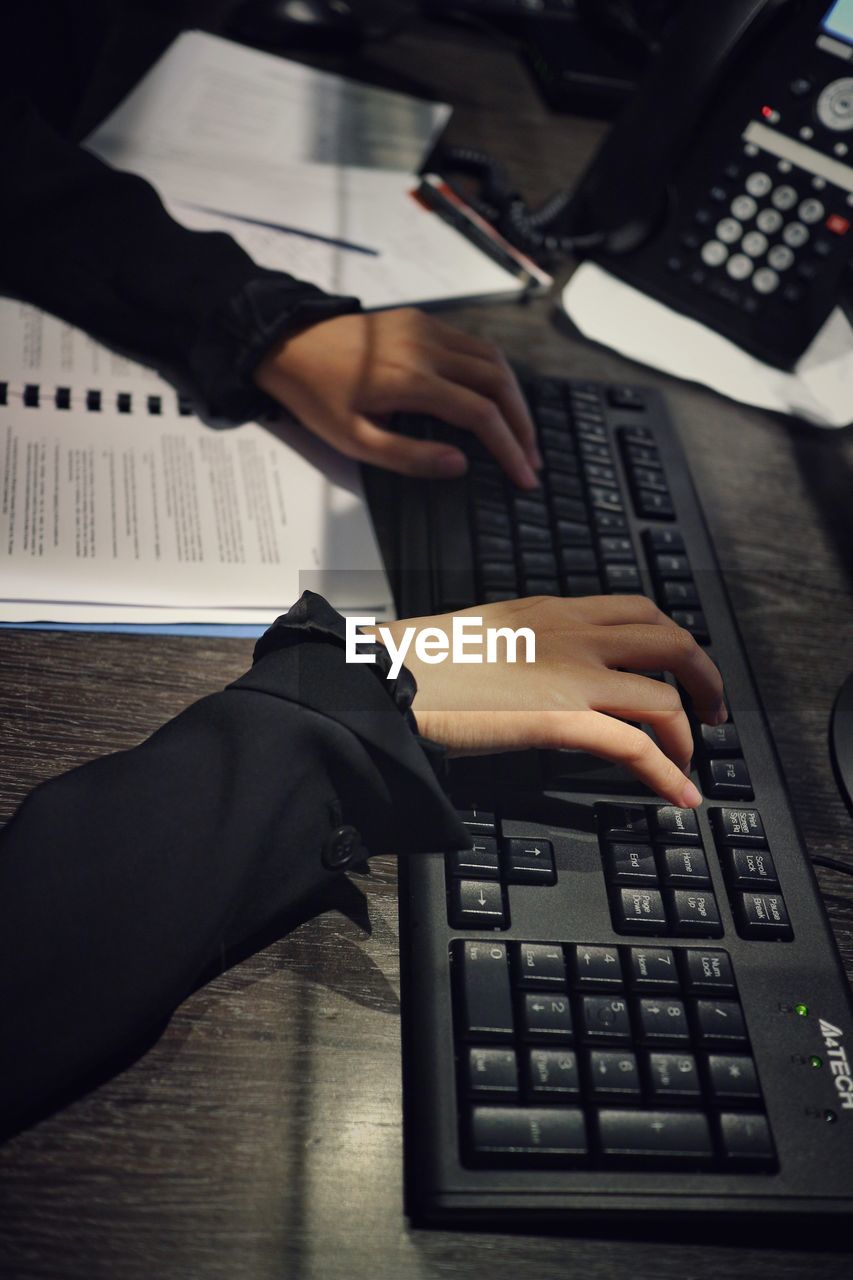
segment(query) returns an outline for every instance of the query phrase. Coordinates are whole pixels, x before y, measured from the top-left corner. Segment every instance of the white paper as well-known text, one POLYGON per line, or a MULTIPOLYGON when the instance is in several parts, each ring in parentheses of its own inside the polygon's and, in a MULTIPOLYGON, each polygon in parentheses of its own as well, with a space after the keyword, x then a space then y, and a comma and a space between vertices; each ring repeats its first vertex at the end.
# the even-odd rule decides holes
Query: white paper
POLYGON ((271 172, 294 161, 330 166, 348 165, 415 171, 451 115, 451 107, 359 83, 198 31, 183 32, 89 141, 104 158, 122 167, 127 151, 143 151, 174 162, 196 164, 203 156, 222 169, 271 172))
MULTIPOLYGON (((24 602, 0 599, 0 622, 11 623, 47 622, 69 624, 95 623, 100 625, 121 624, 140 626, 163 626, 173 624, 254 626, 267 628, 294 601, 283 599, 280 605, 261 610, 197 609, 107 605, 103 606, 51 601, 24 602)), ((364 599, 352 605, 339 603, 335 606, 341 613, 371 616, 381 620, 393 619, 394 612, 389 600, 372 601, 367 590, 364 599)), ((308 574, 301 589, 310 589, 328 595, 323 575, 315 576, 308 574)))
POLYGON ((171 405, 175 403, 175 390, 152 369, 110 350, 81 330, 29 304, 0 296, 0 380, 7 382, 13 395, 20 396, 24 385, 35 384, 49 389, 51 394, 58 387, 68 387, 83 404, 87 390, 163 395, 171 405))
POLYGON ((562 307, 584 336, 614 349, 625 356, 671 374, 703 384, 742 403, 796 416, 821 427, 842 427, 853 421, 853 330, 841 311, 834 310, 791 374, 760 362, 724 337, 609 275, 594 263, 582 263, 563 290, 562 307))
POLYGON ((390 598, 355 466, 295 425, 267 430, 254 424, 218 432, 192 418, 30 409, 10 405, 0 410, 0 577, 3 598, 23 604, 50 601, 89 606, 167 606, 179 611, 248 609, 276 613, 294 601, 307 583, 305 574, 322 570, 324 589, 333 603, 353 606, 366 596, 371 603, 390 598))
MULTIPOLYGON (((367 254, 305 236, 274 230, 220 214, 204 212, 180 202, 165 202, 171 214, 188 228, 199 230, 220 230, 232 235, 259 265, 288 273, 333 293, 357 296, 366 310, 405 305, 427 305, 452 300, 516 296, 524 289, 521 281, 492 260, 409 194, 415 182, 409 174, 377 174, 379 213, 372 218, 373 226, 382 225, 383 250, 377 255, 367 254)), ((355 201, 352 210, 367 233, 373 201, 355 201)))

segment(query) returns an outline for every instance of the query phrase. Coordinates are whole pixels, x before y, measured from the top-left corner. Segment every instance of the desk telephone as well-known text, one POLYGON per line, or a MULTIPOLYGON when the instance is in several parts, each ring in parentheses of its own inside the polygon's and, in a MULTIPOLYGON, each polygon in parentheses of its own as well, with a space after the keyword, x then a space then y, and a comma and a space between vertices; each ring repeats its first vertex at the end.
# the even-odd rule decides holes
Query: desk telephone
POLYGON ((616 276, 718 331, 758 357, 780 367, 793 366, 833 308, 850 277, 853 224, 853 0, 700 0, 686 5, 672 24, 665 45, 622 118, 616 123, 561 216, 557 234, 567 243, 592 243, 587 254, 616 276))

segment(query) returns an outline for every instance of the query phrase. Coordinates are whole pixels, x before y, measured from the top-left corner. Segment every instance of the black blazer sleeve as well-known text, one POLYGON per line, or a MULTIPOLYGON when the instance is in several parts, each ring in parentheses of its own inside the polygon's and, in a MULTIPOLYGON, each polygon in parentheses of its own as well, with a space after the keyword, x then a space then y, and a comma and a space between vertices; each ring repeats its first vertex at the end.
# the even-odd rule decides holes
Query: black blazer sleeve
POLYGON ((185 230, 168 215, 154 189, 140 178, 114 169, 53 131, 27 99, 0 90, 0 168, 4 194, 0 206, 0 290, 35 304, 92 333, 98 339, 156 367, 183 386, 208 414, 237 421, 256 417, 272 404, 250 381, 255 368, 274 341, 305 325, 358 309, 356 299, 328 295, 312 285, 260 267, 226 234, 185 230))
POLYGON ((104 757, 40 786, 28 797, 0 837, 0 1128, 15 1129, 154 1032, 218 959, 308 900, 335 875, 323 862, 341 826, 355 827, 368 853, 414 853, 469 843, 415 736, 372 669, 345 664, 343 648, 306 639, 265 654, 236 684, 193 705, 133 750, 104 757))

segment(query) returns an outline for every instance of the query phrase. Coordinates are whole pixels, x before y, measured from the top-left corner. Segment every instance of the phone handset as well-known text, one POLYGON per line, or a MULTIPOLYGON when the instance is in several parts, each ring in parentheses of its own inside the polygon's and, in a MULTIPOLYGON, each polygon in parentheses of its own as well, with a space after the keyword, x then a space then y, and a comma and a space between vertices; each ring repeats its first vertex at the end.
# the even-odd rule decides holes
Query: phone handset
POLYGON ((611 130, 566 209, 559 234, 573 239, 594 235, 603 251, 622 255, 639 247, 659 225, 667 209, 668 191, 674 168, 688 145, 719 82, 738 60, 748 58, 746 47, 761 28, 781 10, 800 0, 694 0, 685 5, 669 29, 663 47, 650 65, 637 92, 611 130))

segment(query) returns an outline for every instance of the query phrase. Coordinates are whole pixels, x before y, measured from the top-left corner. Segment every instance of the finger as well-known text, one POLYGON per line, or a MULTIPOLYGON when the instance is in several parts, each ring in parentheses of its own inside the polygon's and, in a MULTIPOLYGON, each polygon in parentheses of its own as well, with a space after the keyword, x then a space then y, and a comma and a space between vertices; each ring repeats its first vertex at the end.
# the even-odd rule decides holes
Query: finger
POLYGON ((368 418, 357 417, 352 432, 344 437, 318 430, 329 442, 356 460, 411 477, 448 479, 462 476, 468 469, 468 459, 462 450, 439 442, 418 441, 379 427, 368 418))
POLYGON ((523 489, 537 488, 538 481, 519 443, 497 405, 491 400, 477 392, 453 382, 437 378, 426 378, 416 391, 419 411, 431 414, 460 429, 470 431, 496 459, 512 480, 523 489))
POLYGON ((615 594, 572 598, 564 603, 571 609, 572 620, 581 620, 608 627, 642 623, 657 626, 676 627, 675 623, 649 598, 642 595, 615 594))
POLYGON ((449 380, 471 388, 495 402, 525 453, 531 465, 538 469, 543 463, 536 444, 535 427, 517 381, 509 366, 502 362, 490 362, 474 358, 469 355, 452 352, 442 352, 434 356, 435 371, 449 380))
POLYGON ((464 734, 473 750, 502 750, 526 747, 545 749, 578 749, 625 766, 657 795, 680 807, 694 808, 702 802, 701 794, 671 759, 641 730, 596 711, 559 712, 539 711, 535 714, 513 712, 461 713, 453 717, 454 739, 464 734))
POLYGON ((690 726, 678 693, 671 685, 635 674, 612 672, 593 692, 590 701, 594 710, 650 725, 654 730, 661 748, 681 769, 686 769, 692 759, 693 741, 690 726))
POLYGON ((643 671, 668 671, 675 675, 690 697, 697 714, 704 723, 713 724, 721 723, 725 716, 722 678, 718 669, 702 648, 685 629, 676 626, 634 625, 606 627, 596 638, 600 656, 607 666, 643 671))

